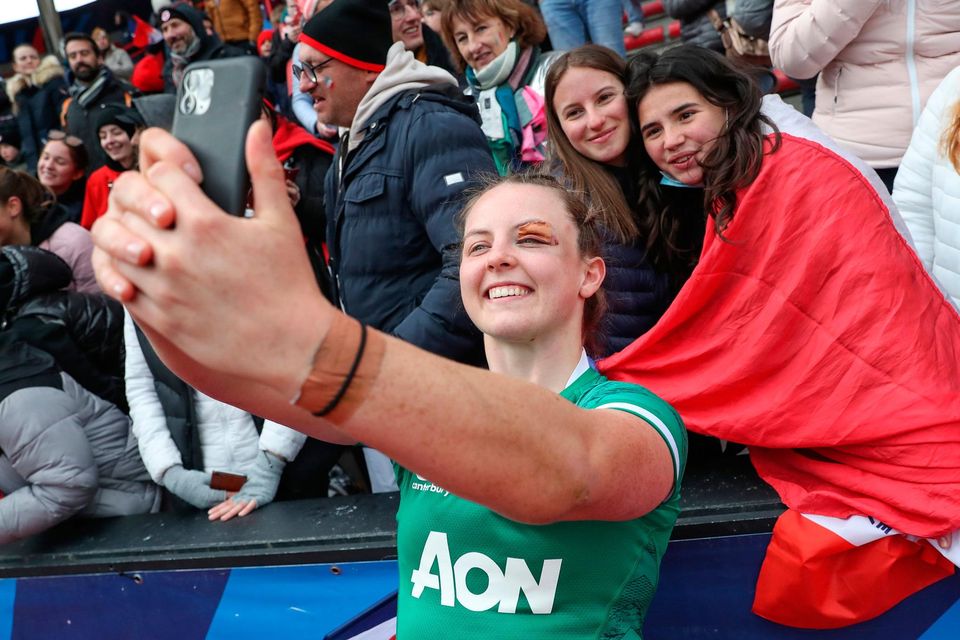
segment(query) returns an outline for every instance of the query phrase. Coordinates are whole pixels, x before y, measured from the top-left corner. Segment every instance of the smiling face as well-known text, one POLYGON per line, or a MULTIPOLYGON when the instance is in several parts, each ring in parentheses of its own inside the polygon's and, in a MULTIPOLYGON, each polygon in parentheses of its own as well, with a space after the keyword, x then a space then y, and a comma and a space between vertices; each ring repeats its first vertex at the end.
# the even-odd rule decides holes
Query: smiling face
POLYGON ((161 30, 164 39, 167 45, 173 53, 180 55, 184 53, 196 37, 193 29, 189 23, 178 18, 172 18, 162 25, 161 30))
POLYGON ((460 272, 461 293, 465 308, 470 318, 488 338, 513 343, 527 343, 564 335, 580 341, 585 301, 597 291, 603 278, 604 268, 601 258, 582 258, 578 242, 578 230, 556 190, 539 185, 506 183, 495 187, 483 194, 473 205, 466 218, 460 272))
POLYGON ((424 43, 422 32, 422 16, 416 0, 393 0, 389 5, 391 19, 393 42, 402 41, 406 50, 416 52, 424 43))
POLYGON ((100 144, 106 153, 113 161, 117 162, 126 169, 132 168, 135 152, 134 143, 130 136, 120 127, 114 124, 108 124, 101 127, 98 132, 100 144))
POLYGON ((313 106, 318 116, 319 121, 325 124, 347 127, 351 125, 359 103, 378 74, 356 68, 324 54, 305 43, 301 43, 300 59, 301 63, 314 67, 319 82, 313 83, 309 78, 309 73, 303 72, 299 81, 301 91, 310 95, 314 102, 313 106))
POLYGON ((631 136, 628 108, 622 81, 609 72, 586 67, 570 67, 556 86, 552 106, 563 131, 573 148, 582 155, 597 162, 618 166, 626 165, 626 152, 631 136))
POLYGON ((726 118, 724 109, 709 102, 691 85, 685 82, 674 82, 650 87, 638 104, 638 116, 643 143, 647 153, 660 170, 686 185, 697 186, 703 184, 703 170, 699 163, 706 155, 723 129, 726 118))
POLYGON ((36 49, 29 45, 21 45, 15 48, 13 55, 13 70, 17 73, 28 75, 34 71, 39 66, 40 58, 36 49))
POLYGON ((88 82, 94 79, 100 70, 102 64, 102 60, 91 42, 84 39, 76 39, 68 42, 65 46, 65 53, 71 70, 77 78, 84 82, 88 82))
POLYGON ((73 160, 69 149, 64 142, 57 140, 51 140, 44 147, 38 162, 38 172, 39 181, 56 195, 60 195, 67 191, 74 181, 79 180, 83 175, 83 170, 78 168, 73 160))
POLYGON ((515 34, 515 30, 498 17, 490 16, 482 16, 475 20, 465 19, 455 15, 452 20, 452 30, 454 42, 467 65, 475 71, 480 71, 488 65, 498 56, 504 52, 515 34))

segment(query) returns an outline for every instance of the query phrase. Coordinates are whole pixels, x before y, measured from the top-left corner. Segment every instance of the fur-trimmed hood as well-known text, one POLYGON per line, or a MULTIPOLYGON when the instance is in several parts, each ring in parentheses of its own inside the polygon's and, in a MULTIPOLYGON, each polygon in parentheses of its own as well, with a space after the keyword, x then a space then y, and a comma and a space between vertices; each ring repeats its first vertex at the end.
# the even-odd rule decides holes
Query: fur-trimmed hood
POLYGON ((28 75, 16 74, 6 81, 6 90, 16 114, 17 109, 16 98, 17 94, 25 88, 31 86, 41 87, 52 79, 65 76, 65 70, 57 58, 51 54, 42 58, 40 63, 33 73, 28 75))

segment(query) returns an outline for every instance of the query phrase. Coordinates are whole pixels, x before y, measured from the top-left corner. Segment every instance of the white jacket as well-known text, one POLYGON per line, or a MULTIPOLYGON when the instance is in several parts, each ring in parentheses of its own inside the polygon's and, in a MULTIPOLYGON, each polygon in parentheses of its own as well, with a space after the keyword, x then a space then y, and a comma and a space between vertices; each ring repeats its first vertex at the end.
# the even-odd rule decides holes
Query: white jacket
POLYGON ((912 235, 918 256, 956 306, 960 307, 960 174, 950 161, 940 152, 940 140, 960 101, 960 67, 956 67, 943 81, 931 96, 916 128, 896 178, 893 197, 912 235))
MULTIPOLYGON (((270 451, 289 461, 296 457, 306 439, 306 435, 267 420, 259 437, 251 415, 242 410, 214 399, 194 389, 194 404, 204 469, 241 473, 254 462, 259 449, 270 451)), ((168 430, 166 419, 154 385, 154 380, 143 354, 131 317, 125 313, 124 334, 126 354, 125 367, 126 391, 132 422, 132 431, 137 439, 140 454, 152 479, 159 484, 166 470, 172 466, 183 464, 181 456, 168 430)))

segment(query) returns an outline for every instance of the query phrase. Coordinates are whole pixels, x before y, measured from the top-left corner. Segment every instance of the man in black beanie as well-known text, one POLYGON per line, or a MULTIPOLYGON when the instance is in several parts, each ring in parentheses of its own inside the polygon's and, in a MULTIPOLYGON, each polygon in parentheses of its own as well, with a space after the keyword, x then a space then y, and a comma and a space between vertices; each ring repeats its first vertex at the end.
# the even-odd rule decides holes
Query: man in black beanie
POLYGON ((302 91, 311 95, 320 121, 341 127, 341 144, 326 181, 327 241, 340 304, 353 317, 439 355, 466 362, 479 362, 482 347, 479 335, 462 310, 458 282, 457 233, 454 218, 462 206, 462 192, 482 173, 496 173, 475 107, 463 98, 454 79, 447 71, 420 63, 400 42, 393 44, 390 12, 386 0, 336 0, 306 23, 301 35, 300 61, 293 67, 302 91))
MULTIPOLYGON (((306 23, 300 37, 300 58, 292 68, 303 92, 312 96, 319 121, 341 127, 341 143, 326 180, 327 240, 337 299, 347 313, 365 323, 439 355, 467 363, 482 363, 482 339, 463 310, 458 284, 458 234, 454 220, 463 203, 462 193, 480 174, 496 172, 475 106, 464 99, 453 76, 448 71, 421 63, 400 42, 393 43, 391 14, 386 0, 336 0, 306 23)), ((368 452, 367 459, 374 490, 394 489, 392 468, 368 452)))

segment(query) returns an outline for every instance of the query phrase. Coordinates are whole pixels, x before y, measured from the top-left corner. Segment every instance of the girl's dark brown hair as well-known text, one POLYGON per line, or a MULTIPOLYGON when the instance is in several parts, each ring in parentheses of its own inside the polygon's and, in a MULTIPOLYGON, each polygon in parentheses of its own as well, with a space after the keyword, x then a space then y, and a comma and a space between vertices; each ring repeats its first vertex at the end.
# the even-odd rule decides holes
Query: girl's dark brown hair
POLYGON ((469 23, 477 22, 488 17, 497 17, 513 30, 520 49, 539 45, 546 37, 547 32, 544 22, 535 9, 520 0, 451 0, 443 11, 441 21, 442 37, 451 55, 452 60, 459 71, 463 72, 467 65, 454 39, 454 20, 459 19, 469 23))
MULTIPOLYGON (((712 147, 700 163, 704 173, 704 210, 714 217, 717 234, 721 237, 732 220, 736 202, 736 191, 751 184, 759 173, 763 156, 776 151, 780 145, 780 135, 774 123, 760 112, 762 95, 754 80, 723 56, 708 49, 691 45, 682 45, 657 54, 642 52, 631 59, 627 66, 627 95, 635 115, 640 102, 651 87, 680 82, 690 84, 709 102, 725 110, 726 121, 712 147), (773 143, 765 147, 764 124, 775 132, 773 143)), ((678 244, 685 231, 685 221, 664 205, 660 185, 661 174, 659 168, 644 154, 640 182, 641 232, 646 235, 650 254, 656 263, 666 266, 685 259, 678 244)))
MULTIPOLYGON (((576 150, 563 132, 555 102, 557 86, 570 68, 587 68, 609 73, 622 82, 625 76, 626 64, 623 58, 612 50, 602 46, 590 44, 564 53, 551 64, 545 80, 545 95, 548 141, 548 161, 568 178, 575 191, 589 194, 591 205, 597 212, 607 230, 623 243, 630 243, 638 237, 639 229, 633 212, 616 178, 601 163, 585 157, 576 150)), ((628 157, 636 156, 636 136, 632 134, 628 157)))
POLYGON ((24 220, 31 226, 41 220, 55 201, 53 194, 48 190, 35 178, 25 172, 14 170, 0 166, 0 203, 4 204, 12 197, 17 197, 22 203, 24 220))
MULTIPOLYGON (((603 237, 602 222, 597 214, 580 192, 575 191, 560 183, 554 176, 534 170, 503 176, 490 175, 485 176, 476 187, 469 190, 467 200, 457 219, 457 223, 461 240, 464 236, 466 220, 470 212, 482 196, 497 187, 508 184, 537 186, 551 190, 557 195, 578 231, 578 245, 580 256, 585 259, 602 256, 603 237)), ((600 325, 607 308, 603 287, 585 301, 582 332, 584 345, 588 353, 594 354, 602 352, 602 341, 599 332, 600 325)))

